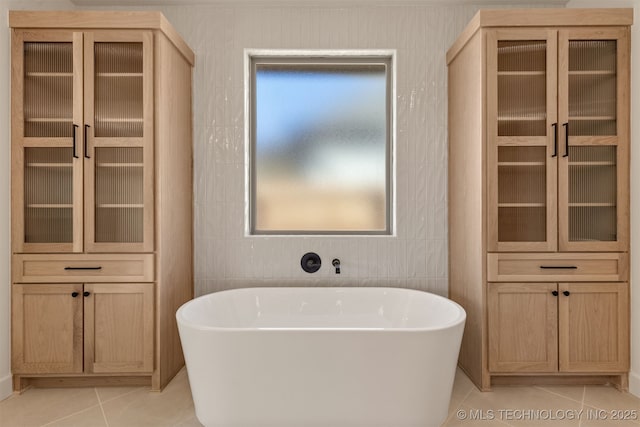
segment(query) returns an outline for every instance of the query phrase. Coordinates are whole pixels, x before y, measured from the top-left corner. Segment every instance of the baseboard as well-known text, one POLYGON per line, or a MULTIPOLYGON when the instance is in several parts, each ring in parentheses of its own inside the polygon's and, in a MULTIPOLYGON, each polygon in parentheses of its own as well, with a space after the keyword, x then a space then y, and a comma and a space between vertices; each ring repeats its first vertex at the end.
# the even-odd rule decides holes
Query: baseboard
POLYGON ((1 401, 5 399, 11 395, 13 390, 12 381, 12 376, 13 375, 9 374, 4 377, 0 378, 0 401, 1 401))
POLYGON ((640 374, 635 372, 630 372, 629 375, 629 392, 634 395, 638 397, 640 397, 640 374))

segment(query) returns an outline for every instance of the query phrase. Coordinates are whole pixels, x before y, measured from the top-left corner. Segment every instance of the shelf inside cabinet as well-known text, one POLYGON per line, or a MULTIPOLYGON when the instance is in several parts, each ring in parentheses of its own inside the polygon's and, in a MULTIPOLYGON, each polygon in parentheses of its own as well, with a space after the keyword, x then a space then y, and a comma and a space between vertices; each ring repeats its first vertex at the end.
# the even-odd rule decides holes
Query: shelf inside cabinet
POLYGON ((28 77, 73 77, 73 73, 69 72, 27 72, 24 74, 28 77))
POLYGON ((70 163, 39 163, 31 162, 26 164, 26 167, 45 168, 72 168, 74 164, 70 163))
POLYGON ((73 208, 73 204, 27 204, 26 206, 27 208, 44 209, 56 208, 57 209, 64 209, 73 208))
POLYGON ((614 120, 617 118, 614 116, 570 116, 569 119, 571 121, 605 121, 614 120))
POLYGON ((108 208, 112 209, 127 208, 140 208, 138 209, 144 208, 144 204, 98 204, 97 207, 100 208, 108 208))
POLYGON ((139 167, 143 167, 143 163, 97 163, 96 167, 113 168, 127 168, 132 167, 130 168, 139 167))
POLYGON ((498 207, 501 208, 533 208, 546 207, 545 203, 498 203, 498 207))
POLYGON ((614 207, 617 205, 614 203, 569 203, 569 207, 614 207))
POLYGON ((117 77, 115 78, 122 77, 143 77, 143 73, 131 73, 105 72, 100 72, 95 74, 98 77, 117 77))
POLYGON ((611 161, 583 161, 573 162, 569 161, 569 166, 615 166, 616 164, 615 162, 611 161))
POLYGON ((72 118, 25 118, 26 123, 27 122, 40 122, 44 123, 51 122, 65 122, 72 123, 72 118))
POLYGON ((546 75, 546 71, 542 70, 540 71, 498 71, 497 74, 499 76, 519 76, 517 77, 524 76, 542 76, 546 75))
POLYGON ((498 166, 513 167, 533 167, 544 166, 547 164, 544 162, 498 162, 498 166))
POLYGON ((101 119, 96 119, 96 122, 109 123, 142 123, 144 119, 142 118, 99 118, 101 119))
POLYGON ((568 75, 573 76, 597 76, 616 75, 616 71, 612 70, 581 70, 577 71, 569 71, 568 75))
POLYGON ((542 116, 543 117, 537 116, 498 116, 498 121, 546 121, 546 117, 542 116))

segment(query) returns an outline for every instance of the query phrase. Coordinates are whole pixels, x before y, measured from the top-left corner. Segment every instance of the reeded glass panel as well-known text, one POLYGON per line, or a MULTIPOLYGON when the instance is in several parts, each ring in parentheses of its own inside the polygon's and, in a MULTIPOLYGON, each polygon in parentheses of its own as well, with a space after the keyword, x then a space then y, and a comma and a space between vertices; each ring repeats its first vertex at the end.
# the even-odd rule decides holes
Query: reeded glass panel
POLYGON ((498 41, 498 136, 546 136, 546 41, 498 41))
POLYGON ((96 147, 95 152, 96 171, 95 182, 95 242, 109 243, 134 243, 143 241, 143 149, 139 147, 124 148, 120 147, 96 147))
POLYGON ((570 146, 569 159, 569 241, 617 241, 617 225, 616 198, 617 188, 616 165, 616 146, 570 146))
POLYGON ((257 64, 255 77, 254 158, 253 230, 257 232, 387 232, 388 183, 388 142, 389 128, 388 67, 385 63, 371 64, 348 63, 338 64, 257 64))
POLYGON ((616 135, 616 40, 574 40, 569 42, 569 134, 575 136, 616 135))
POLYGON ((498 151, 498 242, 533 242, 546 241, 546 146, 531 147, 499 146, 498 151))
POLYGON ((142 43, 95 43, 95 137, 143 137, 143 47, 142 43))
POLYGON ((24 137, 72 137, 73 131, 73 46, 71 42, 50 43, 46 42, 26 42, 24 48, 24 137))
POLYGON ((34 148, 26 147, 24 153, 24 238, 26 243, 69 243, 73 241, 73 180, 72 147, 54 148, 34 148))

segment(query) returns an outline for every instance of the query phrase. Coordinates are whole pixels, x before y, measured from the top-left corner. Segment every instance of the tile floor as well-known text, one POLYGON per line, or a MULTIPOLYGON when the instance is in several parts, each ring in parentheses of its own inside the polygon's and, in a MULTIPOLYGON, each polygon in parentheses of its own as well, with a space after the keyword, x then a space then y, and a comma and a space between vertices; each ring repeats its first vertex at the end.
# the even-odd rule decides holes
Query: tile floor
MULTIPOLYGON (((479 392, 462 372, 458 370, 452 395, 449 417, 443 427, 502 427, 506 426, 567 427, 636 427, 640 426, 640 399, 606 386, 497 387, 491 392, 485 393, 479 392), (612 419, 619 415, 627 420, 612 419)), ((81 388, 67 389, 31 389, 0 402, 0 427, 54 426, 59 427, 114 427, 173 426, 180 427, 201 426, 195 416, 186 373, 183 369, 162 393, 150 393, 146 387, 81 388)))

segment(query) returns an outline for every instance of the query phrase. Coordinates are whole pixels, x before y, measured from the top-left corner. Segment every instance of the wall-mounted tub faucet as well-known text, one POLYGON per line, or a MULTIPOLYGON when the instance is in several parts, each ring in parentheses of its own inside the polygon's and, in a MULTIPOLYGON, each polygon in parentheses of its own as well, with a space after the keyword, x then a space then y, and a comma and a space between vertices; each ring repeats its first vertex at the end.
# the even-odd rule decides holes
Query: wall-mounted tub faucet
POLYGON ((308 273, 314 273, 320 269, 321 265, 321 259, 318 254, 312 252, 308 252, 303 255, 301 259, 301 266, 304 271, 308 273))
POLYGON ((340 266, 340 260, 336 258, 334 260, 333 258, 332 264, 335 268, 335 274, 339 274, 341 273, 340 266))

